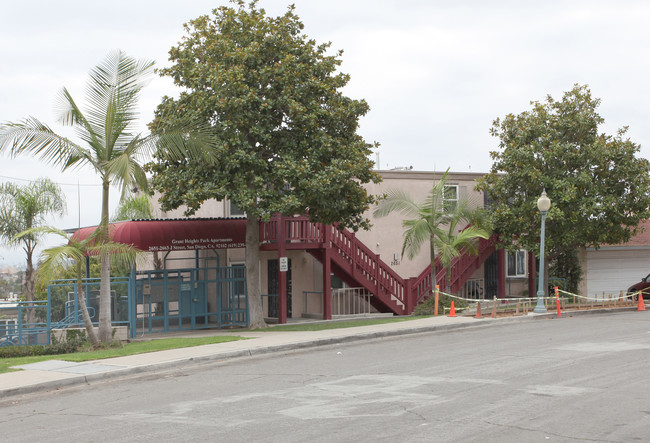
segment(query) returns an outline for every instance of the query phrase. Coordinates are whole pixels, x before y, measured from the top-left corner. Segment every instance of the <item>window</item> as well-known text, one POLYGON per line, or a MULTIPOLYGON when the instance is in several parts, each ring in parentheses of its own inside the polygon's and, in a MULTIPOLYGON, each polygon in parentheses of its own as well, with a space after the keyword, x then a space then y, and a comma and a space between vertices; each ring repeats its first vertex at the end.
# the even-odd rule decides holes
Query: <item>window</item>
POLYGON ((241 263, 231 263, 233 283, 232 288, 234 295, 241 297, 246 295, 246 291, 245 270, 246 272, 245 264, 241 263))
POLYGON ((445 185, 443 193, 443 207, 447 210, 452 210, 456 208, 458 204, 458 200, 459 192, 458 185, 445 185))
POLYGON ((229 216, 234 217, 240 216, 244 216, 246 215, 244 211, 239 208, 235 203, 230 200, 228 200, 229 206, 229 216))
POLYGON ((513 252, 507 251, 507 276, 513 278, 517 278, 526 277, 526 251, 522 250, 517 251, 513 252))

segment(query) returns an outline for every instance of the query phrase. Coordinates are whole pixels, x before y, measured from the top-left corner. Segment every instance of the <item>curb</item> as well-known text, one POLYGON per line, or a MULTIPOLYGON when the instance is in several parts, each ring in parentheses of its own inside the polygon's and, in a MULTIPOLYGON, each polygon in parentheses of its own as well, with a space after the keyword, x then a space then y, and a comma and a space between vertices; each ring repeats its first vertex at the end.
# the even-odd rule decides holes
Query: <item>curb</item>
MULTIPOLYGON (((200 363, 261 356, 274 353, 284 353, 296 350, 302 350, 332 345, 426 333, 452 331, 463 329, 472 329, 526 321, 557 318, 557 313, 549 313, 544 314, 526 315, 514 317, 493 318, 485 317, 479 319, 474 323, 422 326, 395 330, 379 331, 348 335, 339 337, 321 338, 300 342, 223 352, 217 352, 213 354, 187 358, 187 357, 139 366, 126 367, 106 372, 75 376, 63 379, 47 381, 14 388, 0 389, 0 400, 13 396, 45 391, 54 391, 63 388, 120 378, 143 373, 153 373, 179 367, 200 363)), ((591 315, 623 311, 634 311, 635 307, 614 308, 574 311, 565 311, 562 318, 584 315, 591 315)))

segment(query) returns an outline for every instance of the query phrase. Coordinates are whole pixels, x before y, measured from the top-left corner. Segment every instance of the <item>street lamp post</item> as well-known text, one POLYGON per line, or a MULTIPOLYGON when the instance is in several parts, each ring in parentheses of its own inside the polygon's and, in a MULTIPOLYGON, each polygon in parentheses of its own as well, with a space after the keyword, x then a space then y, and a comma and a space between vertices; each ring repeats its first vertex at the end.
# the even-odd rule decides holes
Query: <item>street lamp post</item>
POLYGON ((543 300, 545 295, 544 280, 544 253, 545 231, 545 220, 547 212, 551 206, 551 202, 544 190, 537 202, 537 206, 540 211, 541 215, 540 253, 539 270, 539 276, 537 296, 537 303, 533 312, 538 313, 547 313, 543 300))

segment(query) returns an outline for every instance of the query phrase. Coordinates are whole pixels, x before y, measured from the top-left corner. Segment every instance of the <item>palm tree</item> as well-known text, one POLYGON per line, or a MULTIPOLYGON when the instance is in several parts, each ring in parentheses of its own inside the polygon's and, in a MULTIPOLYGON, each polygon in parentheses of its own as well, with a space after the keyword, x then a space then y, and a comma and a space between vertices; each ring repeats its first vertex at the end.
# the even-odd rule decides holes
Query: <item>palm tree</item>
POLYGON ((132 266, 140 259, 143 253, 129 245, 113 242, 97 243, 94 235, 82 240, 77 240, 63 231, 52 227, 40 227, 27 230, 17 235, 17 239, 36 234, 52 234, 57 235, 65 240, 65 244, 46 249, 42 252, 38 268, 36 273, 39 283, 48 282, 54 279, 71 266, 75 268, 76 283, 79 305, 88 339, 94 347, 98 347, 100 342, 95 331, 88 311, 85 293, 83 289, 83 277, 84 273, 83 265, 87 256, 100 256, 104 253, 111 254, 114 264, 132 266))
POLYGON ((153 209, 149 195, 143 193, 140 195, 131 195, 121 201, 117 209, 115 214, 112 218, 112 222, 137 219, 153 219, 153 209))
MULTIPOLYGON (((121 201, 112 220, 113 222, 137 219, 154 219, 153 208, 150 196, 143 192, 141 195, 131 195, 127 198, 121 201)), ((157 251, 153 251, 153 261, 154 269, 158 270, 162 269, 162 261, 157 251)))
MULTIPOLYGON (((21 187, 11 183, 0 184, 0 242, 8 246, 14 246, 21 245, 26 254, 25 291, 25 299, 29 302, 34 301, 34 279, 33 254, 42 236, 37 232, 15 239, 16 235, 25 230, 43 225, 47 216, 52 215, 60 216, 65 214, 65 199, 60 187, 49 179, 43 178, 21 187)), ((27 309, 27 323, 32 323, 34 319, 34 309, 27 309)))
MULTIPOLYGON (((115 51, 91 71, 86 91, 86 109, 82 111, 65 87, 62 91, 59 102, 59 122, 66 126, 75 127, 80 143, 57 134, 49 127, 32 116, 17 123, 7 123, 0 126, 0 151, 9 150, 12 156, 24 153, 29 153, 65 170, 76 167, 89 166, 100 176, 102 186, 101 218, 96 239, 99 244, 109 240, 109 193, 111 184, 120 187, 123 195, 134 187, 147 190, 148 184, 141 162, 158 149, 160 156, 177 159, 208 154, 212 151, 207 149, 213 141, 210 137, 203 137, 201 132, 187 131, 182 128, 168 128, 164 134, 143 135, 134 132, 137 114, 137 104, 141 91, 153 71, 153 61, 139 61, 127 56, 122 51, 115 51)), ((110 254, 106 251, 101 252, 101 268, 99 334, 101 341, 108 342, 112 339, 110 299, 110 254)))
POLYGON ((447 291, 449 291, 452 261, 464 251, 470 253, 476 253, 476 239, 481 238, 487 239, 490 235, 488 226, 478 210, 469 210, 467 200, 460 200, 451 204, 445 201, 445 195, 447 183, 448 169, 438 183, 434 184, 426 199, 422 202, 416 202, 406 193, 400 190, 393 189, 388 191, 386 197, 374 211, 375 217, 382 217, 397 211, 410 218, 401 221, 405 229, 402 251, 402 258, 406 252, 408 259, 413 259, 418 254, 425 243, 429 243, 432 290, 436 285, 435 261, 438 256, 442 264, 447 270, 447 291))

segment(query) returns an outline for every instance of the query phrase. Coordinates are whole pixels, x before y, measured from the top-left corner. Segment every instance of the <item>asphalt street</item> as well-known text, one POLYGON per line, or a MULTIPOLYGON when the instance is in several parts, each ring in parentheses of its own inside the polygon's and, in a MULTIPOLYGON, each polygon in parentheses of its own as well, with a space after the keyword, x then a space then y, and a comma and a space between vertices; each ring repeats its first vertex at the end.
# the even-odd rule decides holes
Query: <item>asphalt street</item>
POLYGON ((216 441, 330 442, 423 441, 517 442, 528 441, 590 441, 625 442, 650 440, 650 388, 646 380, 650 361, 650 315, 646 312, 623 312, 494 324, 488 327, 427 332, 219 361, 212 361, 57 390, 10 397, 0 401, 0 428, 3 442, 39 441, 183 441, 197 439, 216 441))

